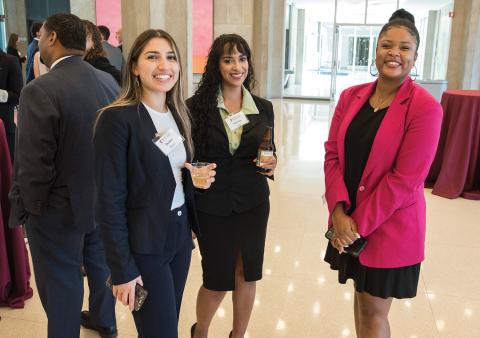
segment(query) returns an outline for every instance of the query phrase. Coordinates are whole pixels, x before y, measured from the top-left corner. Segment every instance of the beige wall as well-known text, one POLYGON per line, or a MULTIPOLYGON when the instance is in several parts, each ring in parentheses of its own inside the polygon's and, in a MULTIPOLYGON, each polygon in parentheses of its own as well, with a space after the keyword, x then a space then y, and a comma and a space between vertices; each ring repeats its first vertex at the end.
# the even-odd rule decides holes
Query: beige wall
POLYGON ((450 46, 447 75, 448 85, 450 89, 480 89, 480 1, 476 0, 456 0, 454 8, 455 15, 453 19, 450 46))
POLYGON ((177 44, 179 48, 181 56, 182 66, 184 73, 182 78, 184 90, 184 95, 188 98, 192 93, 193 76, 192 72, 191 33, 191 0, 122 0, 122 19, 123 41, 123 52, 126 59, 131 46, 138 35, 145 30, 150 28, 163 29, 170 33, 177 44))
POLYGON ((217 37, 222 34, 235 33, 241 35, 251 46, 253 39, 253 27, 254 23, 253 19, 254 7, 254 0, 214 0, 214 37, 217 37))
POLYGON ((70 0, 70 11, 71 13, 76 15, 82 19, 88 20, 96 24, 96 0, 70 0))
POLYGON ((222 34, 235 33, 241 35, 249 44, 252 50, 255 75, 257 82, 254 91, 257 94, 264 97, 281 97, 283 93, 283 83, 284 37, 284 16, 285 0, 214 0, 214 38, 222 34))

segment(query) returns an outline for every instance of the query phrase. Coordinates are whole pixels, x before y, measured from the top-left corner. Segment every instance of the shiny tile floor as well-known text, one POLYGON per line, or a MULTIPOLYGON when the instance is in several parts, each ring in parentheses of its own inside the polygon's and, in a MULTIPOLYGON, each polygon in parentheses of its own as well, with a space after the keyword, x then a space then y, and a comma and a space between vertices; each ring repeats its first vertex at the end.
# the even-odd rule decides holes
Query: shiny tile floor
MULTIPOLYGON (((323 143, 326 139, 331 109, 328 104, 310 103, 306 101, 275 101, 276 123, 276 138, 279 160, 275 183, 271 184, 271 208, 264 268, 264 279, 258 283, 258 291, 247 338, 287 337, 294 338, 327 337, 355 337, 352 312, 353 288, 351 284, 341 285, 337 283, 336 276, 323 261, 326 245, 324 237, 327 209, 321 198, 324 191, 323 164, 323 143)), ((441 337, 480 337, 480 245, 477 236, 480 217, 480 203, 462 199, 449 200, 435 196, 426 190, 428 213, 427 259, 422 266, 417 298, 393 302, 390 318, 393 337, 418 338, 441 337)), ((27 301, 25 309, 15 310, 0 308, 0 338, 46 338, 46 318, 36 293, 34 298, 27 301)), ((189 338, 189 327, 194 321, 196 291, 201 284, 200 256, 197 248, 193 253, 191 269, 185 292, 179 326, 180 338, 189 338)), ((227 296, 214 318, 210 333, 210 338, 226 338, 231 328, 232 316, 231 300, 227 296)), ((136 333, 131 315, 121 306, 117 304, 117 318, 120 337, 135 337, 136 333)), ((96 337, 94 332, 82 329, 81 337, 96 337)))

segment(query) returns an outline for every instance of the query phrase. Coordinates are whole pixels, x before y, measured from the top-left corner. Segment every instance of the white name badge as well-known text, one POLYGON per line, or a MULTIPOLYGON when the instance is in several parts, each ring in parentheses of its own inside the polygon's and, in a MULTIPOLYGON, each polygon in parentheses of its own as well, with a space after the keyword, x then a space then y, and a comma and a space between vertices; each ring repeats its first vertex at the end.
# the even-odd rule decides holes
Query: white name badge
POLYGON ((171 129, 167 130, 164 134, 160 135, 161 134, 156 134, 155 138, 152 140, 157 147, 167 156, 180 144, 184 141, 184 138, 174 130, 170 128, 171 129))
POLYGON ((249 123, 249 121, 245 114, 241 111, 233 115, 231 115, 225 119, 226 122, 231 131, 232 131, 249 123))

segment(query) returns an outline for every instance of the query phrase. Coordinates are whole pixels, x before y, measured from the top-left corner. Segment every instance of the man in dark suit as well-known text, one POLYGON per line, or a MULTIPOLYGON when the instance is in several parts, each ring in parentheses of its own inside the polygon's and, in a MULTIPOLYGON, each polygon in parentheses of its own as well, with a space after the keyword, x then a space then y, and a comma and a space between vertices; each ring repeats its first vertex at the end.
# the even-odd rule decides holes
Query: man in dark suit
POLYGON ((15 134, 14 111, 15 105, 18 105, 21 90, 23 85, 23 81, 20 66, 17 58, 5 53, 0 50, 0 118, 4 124, 12 162, 13 162, 14 150, 15 134))
POLYGON ((98 230, 94 223, 93 202, 94 190, 92 129, 97 110, 113 101, 119 90, 115 80, 108 74, 94 68, 82 59, 86 43, 86 34, 82 21, 74 15, 59 13, 49 17, 40 30, 39 47, 42 58, 51 71, 29 84, 23 89, 20 101, 14 170, 14 182, 10 196, 13 212, 10 225, 25 223, 35 272, 35 277, 39 295, 48 318, 48 338, 79 337, 80 324, 99 332, 102 337, 116 337, 117 333, 115 320, 114 299, 105 282, 109 274, 98 230), (89 301, 89 312, 82 312, 83 290, 82 263, 85 267, 90 290, 89 301))
POLYGON ((27 83, 34 79, 34 77, 35 79, 33 66, 34 62, 34 56, 35 54, 38 50, 39 32, 42 26, 42 22, 34 22, 31 27, 31 35, 33 40, 32 40, 27 49, 27 53, 26 76, 26 83, 27 83))
POLYGON ((99 25, 98 28, 101 34, 102 38, 102 46, 106 54, 107 59, 109 60, 112 65, 116 67, 120 71, 122 71, 124 63, 122 52, 120 49, 112 45, 108 41, 110 35, 110 31, 107 26, 99 25))

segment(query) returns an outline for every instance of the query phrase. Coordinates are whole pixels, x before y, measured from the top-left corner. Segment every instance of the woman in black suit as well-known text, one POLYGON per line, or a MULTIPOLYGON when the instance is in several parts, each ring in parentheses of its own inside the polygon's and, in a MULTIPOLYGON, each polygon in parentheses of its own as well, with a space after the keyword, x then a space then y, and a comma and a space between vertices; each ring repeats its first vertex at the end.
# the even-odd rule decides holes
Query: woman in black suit
POLYGON ((119 85, 121 85, 121 72, 114 66, 110 62, 107 58, 102 43, 101 34, 97 27, 91 22, 87 20, 83 20, 84 26, 85 26, 87 39, 86 40, 86 47, 85 51, 84 60, 91 64, 94 67, 98 69, 108 73, 116 80, 119 85))
POLYGON ((207 337, 208 329, 214 314, 227 292, 233 290, 233 304, 234 312, 233 329, 229 336, 237 338, 243 337, 248 325, 255 297, 256 281, 261 280, 266 232, 269 213, 269 189, 266 177, 273 178, 273 172, 276 166, 276 159, 273 155, 263 168, 263 173, 255 164, 257 153, 267 126, 273 127, 274 117, 272 103, 249 93, 254 81, 254 75, 249 46, 243 38, 235 34, 221 35, 213 42, 199 87, 194 96, 187 101, 194 122, 193 137, 196 150, 195 160, 206 162, 214 162, 218 165, 215 185, 205 193, 196 195, 197 208, 201 233, 198 239, 202 256, 203 284, 200 288, 197 299, 197 323, 192 326, 191 331, 192 337, 200 338, 207 337), (230 126, 232 116, 237 121, 246 122, 230 126))
MULTIPOLYGON (((193 152, 189 114, 182 97, 182 88, 180 79, 182 72, 178 49, 170 35, 164 31, 151 29, 142 33, 135 41, 131 49, 126 66, 125 82, 120 96, 111 104, 100 111, 95 126, 94 136, 95 152, 95 171, 97 188, 96 205, 96 219, 101 228, 113 286, 113 295, 133 311, 136 284, 142 285, 149 293, 142 308, 132 313, 140 338, 178 338, 177 325, 181 302, 190 262, 192 245, 191 230, 198 232, 198 224, 194 206, 194 188, 189 170, 185 169, 185 162, 191 161, 193 152)), ((206 184, 207 189, 214 179, 212 170, 206 184)))
POLYGON ((26 57, 21 55, 21 54, 18 50, 18 42, 19 38, 18 34, 14 33, 11 33, 9 37, 7 48, 7 53, 11 55, 16 57, 18 60, 20 65, 26 61, 26 57))

